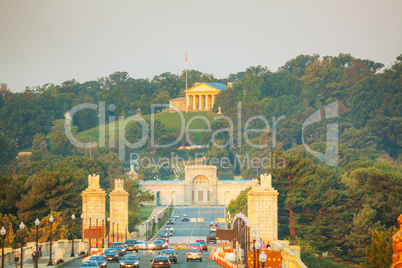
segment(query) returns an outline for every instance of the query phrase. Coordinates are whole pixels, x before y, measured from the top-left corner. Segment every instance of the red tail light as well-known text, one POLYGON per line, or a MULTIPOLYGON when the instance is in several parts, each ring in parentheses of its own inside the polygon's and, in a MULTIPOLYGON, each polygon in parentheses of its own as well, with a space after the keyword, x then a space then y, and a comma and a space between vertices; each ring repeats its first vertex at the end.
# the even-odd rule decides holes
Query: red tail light
POLYGON ((155 260, 154 262, 151 264, 155 264, 155 260))
POLYGON ((168 264, 170 264, 169 260, 167 263, 168 264))

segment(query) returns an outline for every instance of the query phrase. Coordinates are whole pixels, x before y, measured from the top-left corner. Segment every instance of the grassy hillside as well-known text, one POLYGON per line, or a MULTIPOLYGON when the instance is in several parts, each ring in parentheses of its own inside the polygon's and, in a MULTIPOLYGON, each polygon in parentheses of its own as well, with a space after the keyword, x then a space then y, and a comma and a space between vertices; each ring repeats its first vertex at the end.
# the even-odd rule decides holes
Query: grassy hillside
MULTIPOLYGON (((170 113, 165 112, 154 114, 154 120, 158 120, 162 122, 165 126, 168 131, 175 131, 180 129, 183 121, 185 126, 191 129, 204 129, 207 125, 206 120, 212 122, 217 115, 216 113, 210 112, 196 112, 182 113, 184 120, 182 120, 179 113, 170 113), (201 117, 194 119, 191 123, 190 120, 195 117, 201 117)), ((94 141, 98 139, 99 135, 99 126, 77 133, 75 136, 78 140, 83 141, 94 141)), ((109 123, 105 125, 105 136, 108 137, 110 132, 111 134, 114 130, 116 139, 117 139, 119 134, 119 129, 123 128, 122 120, 115 120, 114 125, 109 123)), ((200 137, 202 133, 192 133, 196 141, 199 142, 200 137)), ((143 118, 151 121, 151 115, 144 115, 143 118)), ((125 119, 127 121, 136 116, 131 116, 125 119)))

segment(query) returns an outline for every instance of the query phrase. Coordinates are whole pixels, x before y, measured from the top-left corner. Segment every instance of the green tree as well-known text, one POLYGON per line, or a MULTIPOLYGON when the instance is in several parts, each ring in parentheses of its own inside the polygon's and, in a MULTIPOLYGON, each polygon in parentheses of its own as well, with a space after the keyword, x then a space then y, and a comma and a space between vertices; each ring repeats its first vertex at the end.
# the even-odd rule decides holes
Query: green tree
POLYGON ((366 258, 365 262, 361 264, 361 268, 386 268, 391 267, 392 263, 392 257, 393 251, 392 246, 393 240, 393 236, 398 230, 394 225, 385 231, 376 230, 372 231, 371 236, 371 243, 366 249, 366 258))
POLYGON ((247 193, 251 190, 251 186, 240 193, 234 200, 230 200, 230 202, 228 206, 228 210, 230 214, 234 216, 235 215, 238 213, 242 213, 246 215, 247 215, 248 206, 246 205, 248 204, 247 199, 247 193))

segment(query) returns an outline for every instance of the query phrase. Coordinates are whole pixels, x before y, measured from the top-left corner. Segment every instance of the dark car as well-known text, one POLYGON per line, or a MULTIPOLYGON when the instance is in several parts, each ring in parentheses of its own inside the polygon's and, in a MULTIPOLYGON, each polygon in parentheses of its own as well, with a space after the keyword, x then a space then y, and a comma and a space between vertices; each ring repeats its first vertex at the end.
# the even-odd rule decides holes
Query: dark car
POLYGON ((161 238, 167 239, 168 235, 167 237, 166 233, 160 233, 159 232, 158 237, 161 238))
POLYGON ((175 253, 173 249, 164 249, 166 250, 162 250, 161 255, 164 256, 168 257, 171 262, 177 263, 177 253, 175 253))
POLYGON ((166 231, 165 234, 166 237, 168 237, 172 236, 172 232, 170 231, 166 231))
POLYGON ((140 259, 135 256, 137 255, 129 254, 124 256, 123 256, 120 262, 120 268, 139 268, 139 261, 140 259))
POLYGON ((179 215, 177 214, 176 214, 172 216, 176 219, 179 219, 179 215))
POLYGON ((119 257, 118 253, 116 249, 111 249, 109 248, 104 250, 104 254, 105 258, 109 261, 117 261, 117 262, 119 261, 119 257))
POLYGON ((196 243, 199 243, 204 251, 208 251, 208 247, 206 241, 204 240, 196 240, 196 243))
POLYGON ((162 240, 155 240, 153 244, 154 245, 153 249, 155 250, 160 249, 165 249, 166 247, 165 242, 162 240))
POLYGON ((186 221, 189 222, 189 217, 187 215, 183 215, 182 218, 182 222, 186 221))
POLYGON ((212 242, 216 244, 216 232, 210 232, 210 233, 207 238, 207 243, 211 243, 212 242))
POLYGON ((92 261, 96 261, 98 265, 98 268, 106 268, 107 266, 107 261, 105 256, 91 256, 89 260, 92 261))
POLYGON ((166 225, 165 230, 166 231, 172 231, 173 233, 173 226, 169 225, 166 225))
POLYGON ((126 254, 126 250, 125 245, 123 242, 113 242, 110 247, 110 248, 115 249, 116 249, 120 257, 121 256, 122 256, 126 254))
POLYGON ((172 226, 175 222, 175 218, 172 217, 168 219, 167 224, 172 224, 172 226))
POLYGON ((152 268, 171 268, 171 264, 169 258, 165 256, 156 256, 152 261, 151 259, 152 264, 152 268))
POLYGON ((136 239, 128 239, 125 241, 125 245, 126 251, 134 251, 138 252, 138 247, 137 243, 138 244, 136 239))

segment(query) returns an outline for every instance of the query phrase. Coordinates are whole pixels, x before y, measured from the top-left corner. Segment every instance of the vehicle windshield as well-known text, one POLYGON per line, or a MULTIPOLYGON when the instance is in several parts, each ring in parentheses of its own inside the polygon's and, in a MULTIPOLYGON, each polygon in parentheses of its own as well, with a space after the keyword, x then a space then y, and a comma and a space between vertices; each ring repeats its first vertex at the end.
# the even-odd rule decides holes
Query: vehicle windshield
POLYGON ((137 257, 134 255, 130 256, 126 255, 127 256, 122 257, 121 261, 122 259, 122 261, 127 260, 137 260, 137 257))
POLYGON ((160 240, 157 240, 153 243, 156 244, 164 244, 164 242, 160 240))
POLYGON ((123 243, 119 243, 113 244, 112 242, 111 248, 119 248, 124 247, 124 244, 123 243))
POLYGON ((134 240, 129 239, 131 240, 126 240, 126 242, 124 243, 129 244, 136 244, 137 242, 138 241, 134 240))
POLYGON ((172 250, 162 250, 162 252, 160 253, 165 254, 174 254, 174 251, 172 250))
POLYGON ((91 256, 90 260, 96 260, 94 261, 98 260, 102 260, 101 261, 105 260, 105 257, 103 256, 91 256))
POLYGON ((107 249, 103 252, 106 254, 117 254, 117 251, 115 250, 109 249, 107 249))
POLYGON ((168 261, 168 258, 163 256, 158 256, 154 258, 154 261, 168 261))
POLYGON ((137 244, 144 244, 144 241, 137 241, 137 244))
POLYGON ((197 243, 204 245, 207 243, 205 241, 199 240, 201 241, 197 241, 197 243))
POLYGON ((192 252, 199 253, 199 250, 195 249, 189 249, 188 252, 192 252))
POLYGON ((200 247, 200 244, 198 243, 192 243, 191 242, 190 247, 192 246, 196 246, 200 247))

